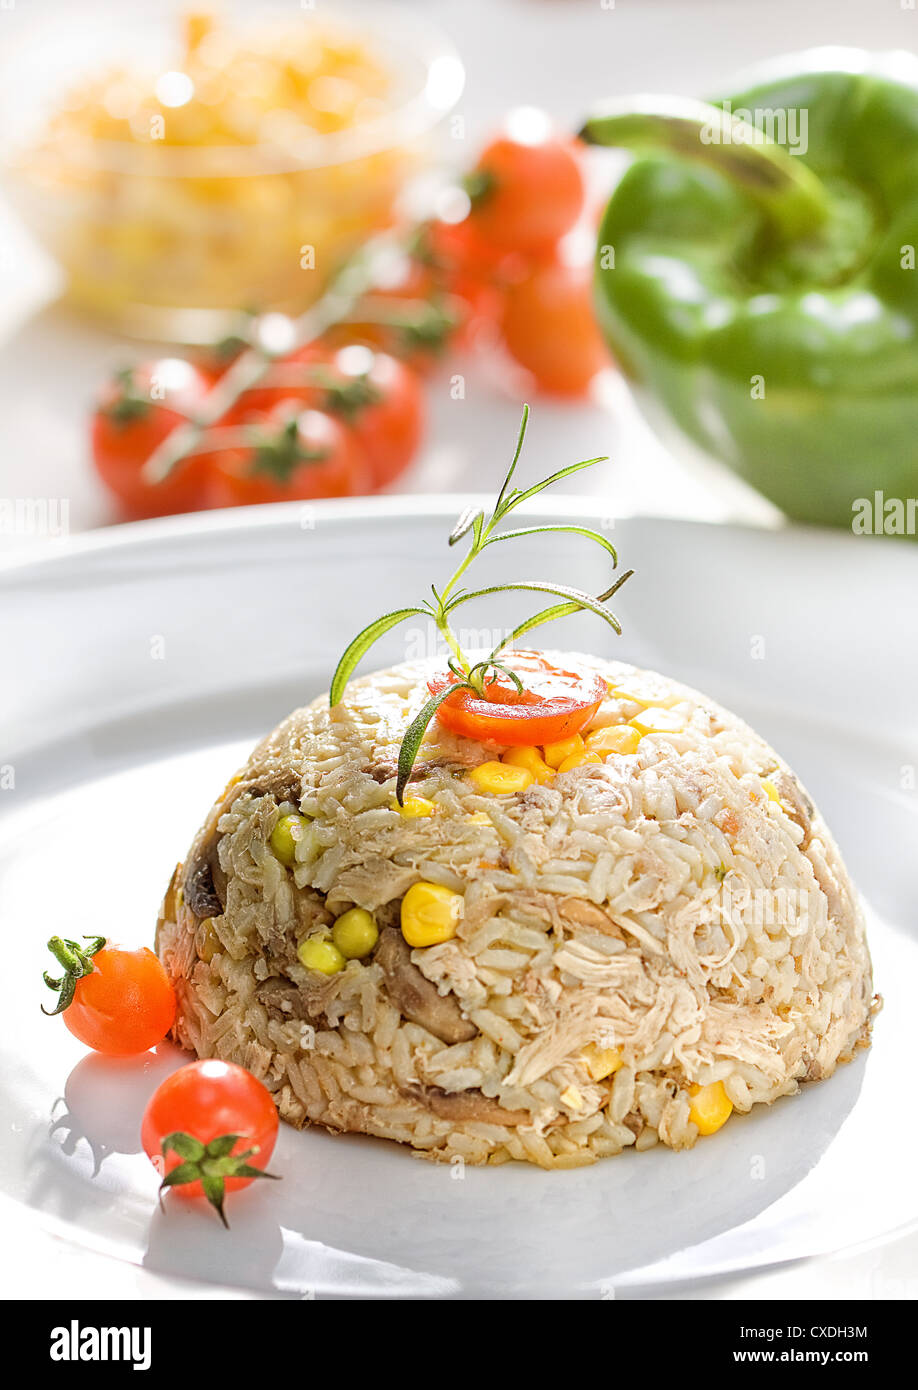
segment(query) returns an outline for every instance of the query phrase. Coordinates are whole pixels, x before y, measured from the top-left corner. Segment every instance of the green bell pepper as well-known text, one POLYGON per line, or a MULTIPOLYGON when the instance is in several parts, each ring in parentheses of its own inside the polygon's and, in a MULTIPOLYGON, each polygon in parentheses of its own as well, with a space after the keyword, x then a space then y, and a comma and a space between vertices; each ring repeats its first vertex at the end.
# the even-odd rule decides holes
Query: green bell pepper
POLYGON ((673 422, 696 446, 723 461, 794 519, 851 527, 857 500, 881 492, 889 499, 915 498, 918 488, 918 58, 832 48, 782 61, 751 87, 710 104, 677 98, 649 98, 608 105, 587 122, 580 136, 589 143, 621 147, 637 153, 612 195, 601 226, 597 262, 597 307, 604 334, 652 421, 673 422))

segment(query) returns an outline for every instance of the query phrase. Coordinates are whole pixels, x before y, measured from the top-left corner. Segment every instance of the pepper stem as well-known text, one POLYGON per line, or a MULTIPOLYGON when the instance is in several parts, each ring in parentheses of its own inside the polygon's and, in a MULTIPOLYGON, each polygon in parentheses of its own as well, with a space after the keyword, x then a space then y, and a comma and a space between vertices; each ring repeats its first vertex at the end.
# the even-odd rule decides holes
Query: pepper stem
POLYGON ((689 98, 662 96, 647 96, 608 103, 585 123, 579 135, 588 144, 617 147, 640 152, 666 151, 716 170, 746 191, 755 200, 780 237, 788 242, 811 233, 827 219, 830 204, 823 183, 799 158, 795 158, 754 125, 711 104, 689 98))

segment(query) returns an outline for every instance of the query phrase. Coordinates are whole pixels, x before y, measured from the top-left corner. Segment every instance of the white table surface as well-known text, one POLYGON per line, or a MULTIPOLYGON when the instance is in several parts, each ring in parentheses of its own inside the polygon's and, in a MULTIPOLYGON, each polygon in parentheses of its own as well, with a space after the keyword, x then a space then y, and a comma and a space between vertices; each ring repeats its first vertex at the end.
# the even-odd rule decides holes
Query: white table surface
MULTIPOLYGON (((782 52, 829 43, 918 50, 918 11, 893 0, 637 0, 430 0, 422 7, 454 37, 467 66, 467 86, 459 107, 466 119, 466 143, 454 152, 457 165, 465 162, 509 105, 540 104, 573 128, 596 98, 639 89, 699 94, 722 87, 737 69, 782 52)), ((59 274, 0 204, 0 498, 67 498, 72 531, 111 523, 111 507, 92 477, 86 449, 86 415, 94 391, 107 369, 139 355, 139 347, 88 323, 59 302, 59 274)), ((584 490, 610 497, 610 508, 710 519, 774 520, 774 513, 746 489, 715 469, 688 471, 651 436, 618 380, 604 381, 594 402, 568 405, 536 400, 528 463, 533 472, 606 451, 612 462, 573 481, 584 490)), ((410 491, 477 490, 489 488, 517 429, 518 403, 497 395, 482 373, 469 368, 466 401, 451 401, 444 379, 430 383, 431 431, 425 459, 403 482, 410 491)), ((911 1235, 881 1247, 673 1293, 675 1297, 768 1298, 914 1298, 918 1292, 918 1239, 911 1235)), ((87 1257, 78 1248, 34 1228, 27 1214, 4 1211, 4 1244, 17 1255, 0 1272, 0 1297, 66 1297, 85 1280, 87 1257)), ((212 1296, 212 1291, 94 1255, 91 1284, 96 1297, 182 1298, 212 1296)), ((8 0, 0 10, 0 47, 32 20, 51 25, 64 0, 8 0)), ((0 550, 42 544, 43 537, 0 534, 0 550)), ((139 0, 119 0, 122 13, 139 0)))

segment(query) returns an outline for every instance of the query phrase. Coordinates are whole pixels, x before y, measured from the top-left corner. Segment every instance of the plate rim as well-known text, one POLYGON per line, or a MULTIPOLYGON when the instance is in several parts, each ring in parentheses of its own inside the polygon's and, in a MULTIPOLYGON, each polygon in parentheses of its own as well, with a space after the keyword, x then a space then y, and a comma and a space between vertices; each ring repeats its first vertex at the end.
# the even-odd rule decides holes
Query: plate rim
MULTIPOLYGON (((274 530, 301 529, 305 507, 319 521, 335 524, 354 522, 382 523, 387 520, 439 519, 456 515, 469 505, 485 505, 494 498, 491 492, 445 492, 441 493, 390 493, 365 497, 304 500, 200 511, 132 521, 124 521, 46 539, 40 547, 20 547, 0 554, 0 578, 30 570, 45 570, 79 557, 101 555, 138 547, 230 535, 264 534, 274 530)), ((831 551, 847 551, 854 542, 873 554, 912 556, 909 560, 892 562, 918 566, 918 545, 882 536, 853 534, 841 529, 785 522, 754 524, 743 521, 674 517, 626 507, 619 510, 609 501, 595 494, 551 493, 551 505, 534 499, 520 506, 519 515, 538 516, 573 514, 682 531, 688 529, 702 533, 767 538, 784 545, 796 540, 831 551)))

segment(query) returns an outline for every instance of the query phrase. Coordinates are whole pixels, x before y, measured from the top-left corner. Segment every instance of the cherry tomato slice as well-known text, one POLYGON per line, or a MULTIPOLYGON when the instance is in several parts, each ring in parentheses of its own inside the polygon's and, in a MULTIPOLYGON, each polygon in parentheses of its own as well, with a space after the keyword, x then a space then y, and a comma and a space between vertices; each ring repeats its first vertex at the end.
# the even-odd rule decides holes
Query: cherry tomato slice
MULTIPOLYGON (((489 741, 504 745, 541 745, 562 740, 580 731, 594 715, 606 694, 606 682, 597 673, 569 671, 555 666, 539 652, 513 652, 508 655, 506 663, 523 681, 522 694, 504 674, 486 684, 484 697, 463 689, 443 701, 438 710, 438 721, 453 733, 482 742, 489 741)), ((427 681, 431 694, 438 694, 458 680, 451 672, 427 681)))

